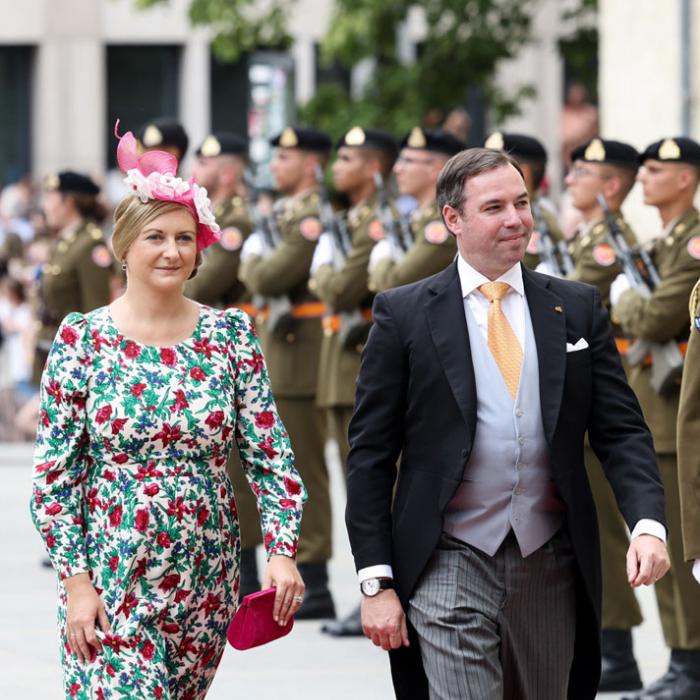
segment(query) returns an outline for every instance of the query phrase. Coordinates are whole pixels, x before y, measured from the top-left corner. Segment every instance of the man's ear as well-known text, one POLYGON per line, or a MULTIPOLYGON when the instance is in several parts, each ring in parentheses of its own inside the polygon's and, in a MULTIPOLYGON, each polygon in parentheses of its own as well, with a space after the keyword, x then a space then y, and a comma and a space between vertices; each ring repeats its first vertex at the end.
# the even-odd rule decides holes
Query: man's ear
POLYGON ((445 223, 449 231, 456 236, 460 230, 460 222, 462 217, 458 211, 448 204, 445 204, 442 209, 442 215, 445 223))

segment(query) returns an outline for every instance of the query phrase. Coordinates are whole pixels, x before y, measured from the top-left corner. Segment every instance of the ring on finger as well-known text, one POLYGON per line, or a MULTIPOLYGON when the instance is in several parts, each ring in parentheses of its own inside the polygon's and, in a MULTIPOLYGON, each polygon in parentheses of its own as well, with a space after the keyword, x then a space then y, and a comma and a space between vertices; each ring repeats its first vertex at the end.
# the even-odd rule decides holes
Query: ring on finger
POLYGON ((302 604, 304 599, 305 598, 301 595, 294 595, 292 599, 295 603, 302 604))

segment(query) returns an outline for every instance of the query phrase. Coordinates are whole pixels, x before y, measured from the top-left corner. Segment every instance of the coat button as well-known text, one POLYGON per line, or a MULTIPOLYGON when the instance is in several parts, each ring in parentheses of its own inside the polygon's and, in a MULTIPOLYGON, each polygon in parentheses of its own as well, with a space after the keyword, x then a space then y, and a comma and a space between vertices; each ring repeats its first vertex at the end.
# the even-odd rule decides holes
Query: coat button
POLYGON ((468 450, 466 449, 462 449, 461 454, 462 457, 467 457, 468 453, 468 450))

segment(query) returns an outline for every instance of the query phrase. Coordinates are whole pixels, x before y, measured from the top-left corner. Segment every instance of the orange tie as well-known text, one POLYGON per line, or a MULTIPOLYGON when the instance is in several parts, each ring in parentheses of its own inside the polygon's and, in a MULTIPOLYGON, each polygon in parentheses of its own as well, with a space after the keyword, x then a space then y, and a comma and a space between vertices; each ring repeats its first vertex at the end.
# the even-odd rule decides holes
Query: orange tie
POLYGON ((513 400, 517 394, 523 359, 523 352, 519 342, 501 307, 501 300, 510 289, 510 285, 504 282, 490 282, 479 286, 480 291, 486 296, 490 303, 488 313, 488 345, 503 377, 513 400))

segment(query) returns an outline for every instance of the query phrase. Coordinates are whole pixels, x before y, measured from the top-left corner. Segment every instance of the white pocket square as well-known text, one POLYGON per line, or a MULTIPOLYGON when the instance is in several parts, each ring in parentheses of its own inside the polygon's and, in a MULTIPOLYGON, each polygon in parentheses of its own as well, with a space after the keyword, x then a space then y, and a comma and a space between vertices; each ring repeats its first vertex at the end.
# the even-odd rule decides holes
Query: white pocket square
POLYGON ((587 342, 584 338, 580 338, 574 345, 568 342, 566 344, 566 351, 567 353, 579 351, 588 348, 589 346, 587 342))

